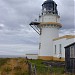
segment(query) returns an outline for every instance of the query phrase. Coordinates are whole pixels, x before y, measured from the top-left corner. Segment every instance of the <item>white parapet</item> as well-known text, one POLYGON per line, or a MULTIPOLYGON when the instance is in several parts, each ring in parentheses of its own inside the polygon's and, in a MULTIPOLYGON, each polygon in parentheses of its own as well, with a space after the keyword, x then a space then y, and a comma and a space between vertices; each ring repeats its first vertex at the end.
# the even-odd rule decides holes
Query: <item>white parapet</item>
POLYGON ((38 54, 26 54, 26 57, 29 59, 38 59, 38 54))
POLYGON ((60 23, 60 16, 55 14, 44 14, 46 15, 42 15, 39 17, 39 21, 42 22, 56 22, 60 23))

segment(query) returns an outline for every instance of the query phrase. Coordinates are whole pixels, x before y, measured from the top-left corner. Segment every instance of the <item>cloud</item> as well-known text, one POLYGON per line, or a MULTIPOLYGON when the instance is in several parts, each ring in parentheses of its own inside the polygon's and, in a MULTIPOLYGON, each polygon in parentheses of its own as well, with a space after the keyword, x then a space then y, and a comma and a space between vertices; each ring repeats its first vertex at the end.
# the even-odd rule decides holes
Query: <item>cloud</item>
POLYGON ((74 28, 74 0, 67 0, 65 1, 61 0, 61 7, 59 8, 61 15, 61 23, 63 24, 63 28, 68 29, 74 28))
MULTIPOLYGON (((0 30, 1 36, 0 37, 4 37, 0 40, 3 42, 0 42, 1 43, 6 43, 4 42, 9 43, 9 42, 12 43, 14 42, 11 40, 15 40, 14 43, 18 42, 17 43, 20 41, 20 43, 24 43, 25 42, 26 44, 26 40, 28 42, 29 41, 33 43, 32 39, 31 41, 30 38, 33 39, 31 38, 35 39, 36 37, 36 33, 34 32, 33 31, 29 26, 30 21, 37 15, 37 16, 39 15, 35 13, 39 12, 39 10, 35 11, 34 12, 35 8, 39 9, 41 7, 38 7, 38 3, 35 4, 35 0, 31 1, 32 0, 25 1, 27 0, 6 0, 8 1, 4 0, 0 0, 0 4, 1 2, 0 7, 1 7, 0 12, 1 13, 0 18, 1 19, 0 22, 1 23, 5 25, 6 27, 0 30), (35 37, 34 37, 31 35, 35 34, 35 37), (28 36, 29 38, 30 39, 27 38, 28 36), (26 34, 27 33, 29 34, 26 34)), ((40 1, 41 0, 38 1, 41 5, 40 1)))
MULTIPOLYGON (((38 17, 41 12, 41 6, 44 1, 45 0, 37 0, 39 1, 33 0, 0 0, 0 44, 22 44, 27 45, 24 47, 28 46, 27 47, 33 46, 31 47, 32 51, 35 47, 36 45, 38 50, 39 39, 39 36, 29 25, 30 22, 36 20, 34 19, 38 19, 38 17)), ((58 11, 61 18, 61 22, 63 26, 61 30, 60 31, 60 35, 70 34, 75 33, 74 28, 74 19, 75 21, 74 16, 75 18, 74 11, 74 1, 72 0, 54 0, 58 5, 58 11)), ((13 50, 10 51, 10 50, 7 52, 11 52, 9 54, 12 53, 10 54, 14 53, 12 54, 16 53, 14 54, 18 53, 16 52, 20 53, 19 51, 15 52, 12 52, 13 50)), ((8 50, 4 50, 5 52, 8 50)), ((1 48, 0 50, 1 52, 1 48)))
POLYGON ((74 7, 75 7, 75 5, 74 5, 74 0, 66 0, 65 2, 64 0, 59 1, 59 0, 55 0, 58 5, 58 11, 59 11, 60 19, 61 20, 62 28, 60 29, 60 35, 69 35, 69 34, 75 34, 75 14, 74 14, 75 10, 74 10, 75 8, 74 7), (61 31, 63 31, 61 32, 61 31), (72 32, 73 31, 73 32, 72 32), (63 32, 63 33, 62 33, 63 32))
POLYGON ((60 33, 59 36, 70 35, 75 35, 75 29, 62 29, 61 31, 60 29, 60 33))
POLYGON ((5 27, 4 24, 0 24, 0 30, 4 28, 5 27))

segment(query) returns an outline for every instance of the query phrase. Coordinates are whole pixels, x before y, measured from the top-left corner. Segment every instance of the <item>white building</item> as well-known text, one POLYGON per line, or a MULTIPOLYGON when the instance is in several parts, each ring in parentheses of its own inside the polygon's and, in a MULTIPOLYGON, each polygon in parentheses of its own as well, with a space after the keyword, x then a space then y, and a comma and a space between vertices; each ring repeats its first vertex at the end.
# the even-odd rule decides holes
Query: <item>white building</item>
POLYGON ((26 54, 26 57, 29 59, 38 59, 38 54, 26 54))
POLYGON ((65 59, 65 48, 63 48, 70 44, 74 42, 75 42, 75 35, 67 35, 53 39, 53 60, 57 60, 64 61, 65 59))
POLYGON ((36 32, 40 34, 40 38, 39 49, 38 57, 39 59, 50 60, 58 60, 63 61, 65 58, 65 52, 64 47, 69 44, 73 43, 74 41, 75 36, 71 35, 67 35, 60 37, 59 36, 59 30, 62 26, 60 22, 60 16, 58 15, 57 4, 52 0, 49 0, 45 1, 42 5, 42 12, 40 16, 39 17, 39 22, 31 22, 30 25, 36 32), (32 27, 35 26, 37 30, 36 30, 32 27))

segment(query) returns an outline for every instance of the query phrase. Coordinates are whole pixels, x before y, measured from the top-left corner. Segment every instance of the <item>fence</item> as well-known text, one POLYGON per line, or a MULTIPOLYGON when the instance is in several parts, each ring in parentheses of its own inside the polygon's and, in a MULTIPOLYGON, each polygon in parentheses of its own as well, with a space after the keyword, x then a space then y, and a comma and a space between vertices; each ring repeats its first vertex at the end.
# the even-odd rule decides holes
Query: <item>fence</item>
POLYGON ((28 63, 29 67, 29 75, 36 75, 36 65, 32 65, 31 63, 28 63))
POLYGON ((51 66, 43 66, 39 65, 37 66, 34 64, 29 63, 29 75, 52 75, 53 71, 52 72, 51 66))
POLYGON ((29 75, 75 75, 75 74, 67 73, 66 74, 65 67, 65 63, 63 62, 42 62, 42 63, 38 65, 37 63, 35 66, 35 63, 29 63, 28 61, 29 69, 29 75))

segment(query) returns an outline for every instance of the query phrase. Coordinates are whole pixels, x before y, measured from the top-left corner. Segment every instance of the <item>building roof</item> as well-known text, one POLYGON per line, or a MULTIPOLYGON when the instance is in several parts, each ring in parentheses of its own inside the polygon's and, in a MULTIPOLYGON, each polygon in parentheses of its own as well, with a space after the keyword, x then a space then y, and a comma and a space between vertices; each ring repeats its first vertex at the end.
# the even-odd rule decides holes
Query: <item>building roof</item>
POLYGON ((74 42, 70 44, 63 48, 66 48, 70 46, 75 45, 75 42, 74 42))
POLYGON ((75 38, 75 35, 66 35, 64 36, 53 39, 53 41, 59 40, 64 38, 69 39, 75 38))

